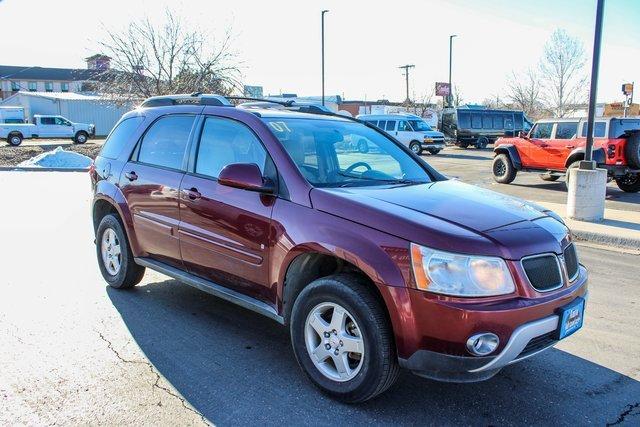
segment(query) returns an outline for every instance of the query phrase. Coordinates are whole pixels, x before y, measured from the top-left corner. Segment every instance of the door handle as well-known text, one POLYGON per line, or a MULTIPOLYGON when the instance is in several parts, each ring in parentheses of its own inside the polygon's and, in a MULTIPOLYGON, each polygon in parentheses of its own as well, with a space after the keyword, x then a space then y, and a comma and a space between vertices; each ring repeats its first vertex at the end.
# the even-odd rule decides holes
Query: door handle
POLYGON ((187 196, 190 200, 196 200, 201 198, 201 193, 195 188, 189 188, 191 189, 184 190, 187 196))
POLYGON ((134 181, 138 179, 138 177, 134 170, 130 172, 124 174, 126 178, 130 181, 134 181))
POLYGON ((575 145, 565 145, 565 149, 566 148, 570 149, 575 148, 575 145))

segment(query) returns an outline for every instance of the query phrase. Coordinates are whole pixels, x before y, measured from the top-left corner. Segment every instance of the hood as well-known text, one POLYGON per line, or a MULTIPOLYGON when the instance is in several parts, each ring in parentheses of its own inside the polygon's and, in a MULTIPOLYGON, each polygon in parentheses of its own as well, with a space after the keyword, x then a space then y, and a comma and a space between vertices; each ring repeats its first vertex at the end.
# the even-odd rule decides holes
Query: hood
POLYGON ((556 219, 556 215, 533 203, 453 180, 448 180, 420 185, 326 189, 312 189, 311 197, 314 208, 392 234, 410 241, 437 249, 472 254, 498 256, 508 259, 519 259, 524 256, 546 252, 560 253, 568 238, 568 229, 556 219))
POLYGON ((444 137, 444 134, 438 131, 437 131, 431 130, 433 131, 427 131, 423 132, 426 137, 444 137))

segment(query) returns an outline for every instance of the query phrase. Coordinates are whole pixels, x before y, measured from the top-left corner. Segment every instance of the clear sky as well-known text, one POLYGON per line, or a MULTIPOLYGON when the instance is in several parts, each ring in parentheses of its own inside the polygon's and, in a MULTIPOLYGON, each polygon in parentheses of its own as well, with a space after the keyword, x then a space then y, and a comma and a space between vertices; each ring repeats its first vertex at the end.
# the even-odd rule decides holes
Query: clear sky
MULTIPOLYGON (((185 0, 56 0, 0 0, 0 21, 3 25, 0 40, 0 64, 83 67, 83 58, 97 52, 97 41, 105 38, 105 28, 123 28, 132 18, 148 16, 153 20, 161 18, 167 6, 193 25, 204 28, 220 36, 230 24, 236 33, 235 47, 243 61, 244 83, 264 86, 266 93, 292 92, 301 95, 320 95, 320 10, 329 9, 326 19, 326 94, 342 94, 348 99, 404 99, 405 84, 400 65, 416 64, 410 75, 410 95, 419 96, 431 89, 436 81, 446 81, 448 77, 448 38, 454 33, 453 79, 467 102, 479 102, 488 97, 504 96, 506 78, 512 70, 522 70, 537 63, 545 42, 557 27, 582 40, 589 59, 592 51, 596 0, 424 0, 420 1, 270 0, 189 1, 185 0)), ((606 6, 598 101, 621 100, 620 83, 633 80, 640 84, 640 0, 606 0, 606 6)))

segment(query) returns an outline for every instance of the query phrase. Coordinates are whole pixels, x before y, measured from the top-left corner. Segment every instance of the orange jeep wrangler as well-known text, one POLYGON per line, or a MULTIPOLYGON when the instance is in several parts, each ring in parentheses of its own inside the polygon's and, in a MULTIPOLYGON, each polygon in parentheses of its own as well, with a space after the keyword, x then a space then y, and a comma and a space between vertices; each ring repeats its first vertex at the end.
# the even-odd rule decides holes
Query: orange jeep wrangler
MULTIPOLYGON (((495 181, 506 184, 511 183, 519 171, 540 173, 544 181, 555 181, 565 174, 568 169, 578 167, 580 161, 584 159, 585 153, 587 126, 587 119, 549 119, 537 121, 528 134, 520 133, 519 137, 504 137, 497 140, 494 147, 493 174, 495 181)), ((626 192, 640 192, 640 118, 598 118, 594 123, 593 159, 600 168, 607 169, 609 180, 615 180, 619 188, 626 192)))

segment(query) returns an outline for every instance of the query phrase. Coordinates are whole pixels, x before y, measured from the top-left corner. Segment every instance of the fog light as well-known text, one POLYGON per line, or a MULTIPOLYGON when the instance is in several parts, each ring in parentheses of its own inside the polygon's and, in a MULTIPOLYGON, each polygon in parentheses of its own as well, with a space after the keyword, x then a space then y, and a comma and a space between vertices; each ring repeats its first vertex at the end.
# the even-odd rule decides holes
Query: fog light
POLYGON ((499 340, 498 336, 492 333, 481 333, 471 336, 467 341, 466 346, 469 352, 474 355, 479 356, 485 356, 491 354, 497 348, 499 344, 499 340))

